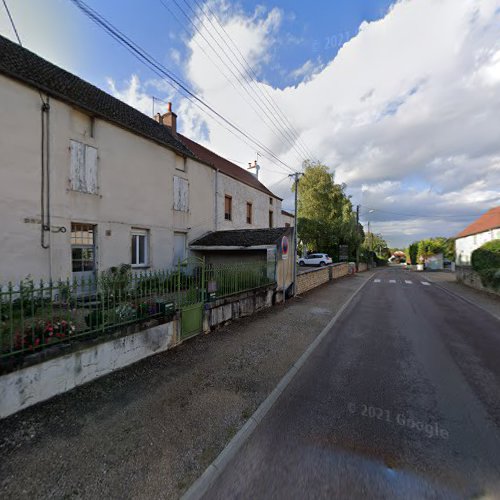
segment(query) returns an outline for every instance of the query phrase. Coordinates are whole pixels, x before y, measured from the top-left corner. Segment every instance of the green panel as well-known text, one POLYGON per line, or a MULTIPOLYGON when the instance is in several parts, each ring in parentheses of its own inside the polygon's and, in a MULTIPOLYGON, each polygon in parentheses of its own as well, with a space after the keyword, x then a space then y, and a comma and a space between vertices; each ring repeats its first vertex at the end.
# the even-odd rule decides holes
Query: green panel
POLYGON ((202 327, 202 320, 203 304, 202 303, 183 307, 181 310, 181 340, 201 333, 202 327))

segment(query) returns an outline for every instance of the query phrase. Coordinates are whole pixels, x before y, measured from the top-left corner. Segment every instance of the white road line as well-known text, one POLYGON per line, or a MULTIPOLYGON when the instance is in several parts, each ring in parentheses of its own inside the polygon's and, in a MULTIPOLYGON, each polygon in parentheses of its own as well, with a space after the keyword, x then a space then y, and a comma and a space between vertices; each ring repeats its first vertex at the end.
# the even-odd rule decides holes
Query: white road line
POLYGON ((389 280, 389 283, 396 283, 396 280, 389 280))
POLYGON ((430 286, 430 283, 428 282, 422 281, 424 282, 421 282, 423 285, 430 286))
POLYGON ((408 284, 412 284, 412 281, 410 280, 405 280, 405 283, 408 284))
POLYGON ((374 283, 379 283, 382 281, 380 279, 376 279, 375 278, 374 283))

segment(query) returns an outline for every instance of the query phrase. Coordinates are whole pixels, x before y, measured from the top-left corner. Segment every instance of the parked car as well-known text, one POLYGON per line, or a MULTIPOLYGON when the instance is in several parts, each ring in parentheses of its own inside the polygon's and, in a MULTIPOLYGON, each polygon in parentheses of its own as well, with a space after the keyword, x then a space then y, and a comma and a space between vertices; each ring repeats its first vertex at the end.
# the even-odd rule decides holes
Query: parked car
POLYGON ((321 253, 313 253, 315 254, 310 254, 304 257, 299 257, 298 262, 299 266, 311 265, 318 266, 324 266, 332 263, 332 259, 327 254, 321 253))

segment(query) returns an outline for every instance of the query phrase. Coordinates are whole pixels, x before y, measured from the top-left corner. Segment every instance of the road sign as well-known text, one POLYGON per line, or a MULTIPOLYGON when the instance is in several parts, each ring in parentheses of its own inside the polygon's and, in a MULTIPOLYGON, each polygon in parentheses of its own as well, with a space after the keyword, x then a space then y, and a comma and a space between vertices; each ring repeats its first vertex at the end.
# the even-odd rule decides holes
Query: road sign
POLYGON ((286 259, 288 258, 289 244, 288 237, 283 235, 281 243, 282 259, 286 259))

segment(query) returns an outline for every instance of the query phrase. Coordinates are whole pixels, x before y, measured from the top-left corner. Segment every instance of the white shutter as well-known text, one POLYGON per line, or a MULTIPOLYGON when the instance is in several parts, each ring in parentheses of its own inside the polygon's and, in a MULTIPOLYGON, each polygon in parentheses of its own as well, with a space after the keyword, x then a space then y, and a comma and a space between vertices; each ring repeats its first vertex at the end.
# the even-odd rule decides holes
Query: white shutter
POLYGON ((189 209, 189 184, 187 180, 176 176, 174 176, 174 210, 183 211, 187 212, 189 209))
POLYGON ((85 152, 84 145, 80 142, 71 140, 70 143, 71 159, 70 172, 71 188, 76 191, 83 191, 85 186, 85 152))
POLYGON ((85 179, 86 183, 84 191, 88 193, 97 194, 97 149, 90 146, 86 146, 85 151, 85 179))
POLYGON ((70 175, 71 189, 81 192, 97 194, 97 149, 74 140, 70 140, 71 161, 70 170, 70 175))

